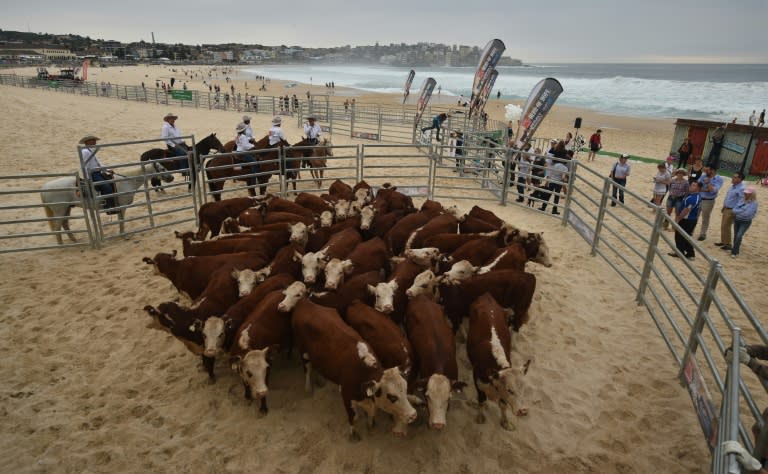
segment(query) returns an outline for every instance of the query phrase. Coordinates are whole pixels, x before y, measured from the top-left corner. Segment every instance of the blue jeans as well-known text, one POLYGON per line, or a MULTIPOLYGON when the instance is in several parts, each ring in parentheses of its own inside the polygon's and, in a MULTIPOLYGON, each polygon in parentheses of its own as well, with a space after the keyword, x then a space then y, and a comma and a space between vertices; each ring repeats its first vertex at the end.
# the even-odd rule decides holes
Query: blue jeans
MULTIPOLYGON (((618 193, 618 198, 621 203, 624 203, 624 190, 618 188, 615 184, 612 188, 612 196, 615 202, 618 193)), ((627 182, 627 178, 614 178, 613 181, 617 184, 625 187, 627 182)))
MULTIPOLYGON (((106 195, 113 194, 113 183, 103 183, 108 180, 102 173, 101 171, 95 171, 91 173, 91 178, 94 184, 94 188, 97 190, 100 195, 106 195)), ((107 197, 104 201, 104 209, 110 209, 115 207, 115 197, 107 197)))
POLYGON ((177 170, 185 170, 189 168, 189 163, 187 157, 187 150, 185 150, 183 146, 178 145, 172 148, 168 147, 170 152, 174 153, 173 157, 174 156, 180 157, 184 157, 184 159, 177 160, 178 165, 177 166, 177 170))
POLYGON ((744 220, 734 219, 734 238, 733 247, 731 251, 731 255, 738 255, 739 253, 741 243, 744 235, 747 231, 750 226, 751 226, 752 220, 744 220))

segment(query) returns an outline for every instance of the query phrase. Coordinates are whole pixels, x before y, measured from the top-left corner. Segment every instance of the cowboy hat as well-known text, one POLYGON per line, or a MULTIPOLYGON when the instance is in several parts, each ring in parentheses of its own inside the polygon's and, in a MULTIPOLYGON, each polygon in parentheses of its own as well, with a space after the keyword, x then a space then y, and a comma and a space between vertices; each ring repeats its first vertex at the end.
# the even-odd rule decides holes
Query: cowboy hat
POLYGON ((312 116, 308 116, 307 118, 308 122, 309 120, 316 121, 316 117, 312 116))
POLYGON ((96 135, 87 135, 80 139, 78 143, 80 144, 84 144, 89 141, 94 140, 98 141, 101 138, 94 136, 96 135))
POLYGON ((242 121, 244 122, 249 121, 251 120, 251 116, 245 115, 242 117, 242 121))
POLYGON ((238 133, 246 131, 247 127, 244 123, 239 123, 236 127, 236 132, 238 133))
POLYGON ((178 116, 171 112, 168 112, 164 117, 163 119, 166 120, 171 118, 175 119, 179 117, 178 116))
POLYGON ((272 119, 272 124, 276 125, 281 124, 282 120, 281 117, 277 116, 272 119))

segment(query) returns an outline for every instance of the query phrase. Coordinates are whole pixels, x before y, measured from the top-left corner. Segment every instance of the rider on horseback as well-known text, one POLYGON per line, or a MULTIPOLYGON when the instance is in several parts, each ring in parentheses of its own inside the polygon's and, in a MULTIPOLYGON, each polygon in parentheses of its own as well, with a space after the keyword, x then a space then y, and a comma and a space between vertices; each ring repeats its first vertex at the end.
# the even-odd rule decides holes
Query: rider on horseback
POLYGON ((273 147, 287 140, 285 135, 281 127, 282 122, 281 117, 277 116, 272 119, 272 126, 268 132, 269 138, 269 146, 273 147))
MULTIPOLYGON (((105 168, 100 162, 96 156, 96 152, 100 149, 96 146, 96 142, 101 139, 93 135, 87 135, 80 139, 79 144, 84 146, 80 147, 82 164, 86 174, 86 179, 90 178, 94 184, 94 188, 98 191, 100 195, 109 195, 114 193, 113 184, 104 182, 112 179, 113 171, 105 168)), ((104 208, 107 209, 107 214, 116 214, 120 211, 113 209, 116 205, 115 198, 111 196, 104 199, 104 208)))
MULTIPOLYGON (((242 152, 249 151, 254 148, 253 139, 248 137, 247 132, 247 125, 244 123, 239 123, 236 128, 237 135, 236 140, 236 152, 242 152)), ((257 172, 255 164, 257 160, 252 154, 244 154, 236 156, 242 160, 254 164, 254 165, 248 167, 251 173, 257 172)), ((255 176, 250 176, 247 180, 248 186, 255 186, 257 181, 255 176)))
POLYGON ((316 122, 316 117, 311 116, 306 118, 308 122, 304 124, 304 133, 308 141, 313 145, 318 145, 320 137, 322 130, 320 126, 316 122))
POLYGON ((189 167, 187 158, 189 150, 189 148, 185 142, 181 138, 181 132, 175 125, 175 120, 179 117, 169 111, 163 119, 164 121, 162 128, 161 138, 163 138, 167 146, 169 156, 185 157, 182 159, 178 160, 178 170, 187 170, 189 167))

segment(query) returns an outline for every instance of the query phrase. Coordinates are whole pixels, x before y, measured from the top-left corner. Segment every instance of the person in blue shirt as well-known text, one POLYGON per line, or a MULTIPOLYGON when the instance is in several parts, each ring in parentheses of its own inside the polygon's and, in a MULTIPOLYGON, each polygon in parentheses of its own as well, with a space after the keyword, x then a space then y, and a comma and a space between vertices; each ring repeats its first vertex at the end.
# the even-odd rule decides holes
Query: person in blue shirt
POLYGON ((440 131, 443 123, 448 119, 449 115, 445 113, 441 113, 433 117, 431 126, 422 128, 421 131, 423 133, 428 130, 436 129, 436 139, 440 142, 440 131))
POLYGON ((704 166, 704 172, 699 180, 701 199, 701 217, 702 223, 700 228, 698 240, 705 241, 711 214, 714 206, 714 202, 717 197, 718 193, 724 182, 723 178, 717 174, 717 169, 710 166, 704 166))
POLYGON ((731 251, 731 257, 735 259, 739 252, 743 237, 750 226, 757 212, 757 205, 755 187, 749 186, 744 189, 742 200, 733 208, 734 216, 734 242, 731 251))
MULTIPOLYGON (((676 217, 676 221, 683 230, 691 237, 694 231, 700 212, 702 199, 699 192, 699 183, 691 183, 688 196, 683 200, 683 208, 676 217)), ((691 259, 695 258, 695 251, 691 242, 681 232, 676 230, 675 235, 675 245, 678 251, 683 254, 686 258, 691 259)), ((667 255, 674 257, 679 257, 676 252, 671 252, 667 255)))
POLYGON ((714 244, 725 250, 731 250, 731 231, 734 224, 734 214, 733 209, 742 199, 745 186, 743 182, 743 173, 737 172, 732 175, 732 185, 727 192, 723 203, 721 225, 721 238, 719 242, 714 244))

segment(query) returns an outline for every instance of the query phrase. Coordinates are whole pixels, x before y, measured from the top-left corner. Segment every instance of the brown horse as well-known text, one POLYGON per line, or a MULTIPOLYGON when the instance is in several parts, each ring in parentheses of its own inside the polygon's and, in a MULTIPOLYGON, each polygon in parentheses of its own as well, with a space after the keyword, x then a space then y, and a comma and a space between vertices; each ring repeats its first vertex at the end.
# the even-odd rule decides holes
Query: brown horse
POLYGON ((326 157, 333 156, 332 147, 332 143, 327 139, 323 139, 322 143, 311 150, 312 153, 302 162, 302 167, 308 167, 318 189, 322 188, 322 182, 325 168, 327 167, 327 162, 326 157))
MULTIPOLYGON (((141 154, 140 161, 163 160, 162 165, 170 171, 179 171, 188 176, 189 172, 186 168, 186 164, 187 158, 179 157, 175 160, 165 160, 163 159, 176 157, 170 149, 153 148, 141 154)), ((196 157, 207 155, 213 148, 219 152, 224 152, 224 147, 214 133, 213 133, 195 144, 196 157)), ((162 191, 160 179, 156 177, 151 177, 151 184, 156 191, 162 191)), ((194 183, 194 173, 191 178, 194 183)), ((199 168, 199 163, 194 164, 199 168)))

